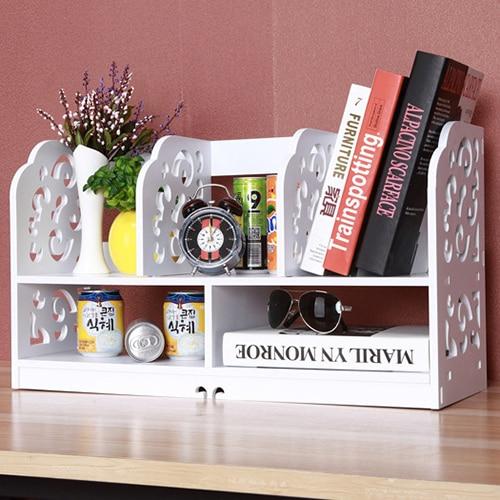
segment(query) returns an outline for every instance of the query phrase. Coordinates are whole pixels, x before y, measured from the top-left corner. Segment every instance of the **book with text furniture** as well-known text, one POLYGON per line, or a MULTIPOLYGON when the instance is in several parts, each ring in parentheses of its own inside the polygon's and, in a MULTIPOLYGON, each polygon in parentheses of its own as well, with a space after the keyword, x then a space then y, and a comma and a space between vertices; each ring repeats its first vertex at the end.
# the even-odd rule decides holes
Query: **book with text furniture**
POLYGON ((332 156, 332 160, 328 168, 320 197, 309 232, 303 257, 300 266, 302 270, 318 275, 323 275, 325 271, 324 266, 324 261, 328 248, 330 236, 346 184, 355 146, 359 135, 370 92, 368 87, 353 84, 350 89, 332 156))
POLYGON ((390 137, 391 126, 405 80, 404 76, 378 69, 375 74, 367 107, 343 194, 335 221, 324 262, 325 269, 345 276, 349 274, 362 227, 365 214, 377 176, 378 171, 387 142, 390 137))

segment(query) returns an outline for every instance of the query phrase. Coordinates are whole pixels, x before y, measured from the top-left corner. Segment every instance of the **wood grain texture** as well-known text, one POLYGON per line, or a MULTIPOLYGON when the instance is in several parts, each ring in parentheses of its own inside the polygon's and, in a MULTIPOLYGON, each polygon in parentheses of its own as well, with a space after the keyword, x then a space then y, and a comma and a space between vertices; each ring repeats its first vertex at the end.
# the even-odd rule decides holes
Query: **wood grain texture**
POLYGON ((439 412, 430 411, 236 402, 210 402, 199 400, 22 391, 12 391, 5 387, 9 373, 4 367, 0 372, 0 381, 4 386, 0 391, 0 474, 73 479, 322 498, 403 498, 500 498, 500 388, 496 387, 439 412))
POLYGON ((158 461, 74 456, 68 455, 45 455, 10 452, 0 452, 0 473, 24 476, 49 477, 57 479, 91 480, 102 482, 113 482, 131 484, 245 493, 250 493, 324 499, 343 499, 362 498, 394 500, 404 498, 428 500, 437 498, 470 499, 498 498, 500 494, 500 487, 493 485, 447 482, 423 481, 313 472, 265 468, 175 463, 158 461))

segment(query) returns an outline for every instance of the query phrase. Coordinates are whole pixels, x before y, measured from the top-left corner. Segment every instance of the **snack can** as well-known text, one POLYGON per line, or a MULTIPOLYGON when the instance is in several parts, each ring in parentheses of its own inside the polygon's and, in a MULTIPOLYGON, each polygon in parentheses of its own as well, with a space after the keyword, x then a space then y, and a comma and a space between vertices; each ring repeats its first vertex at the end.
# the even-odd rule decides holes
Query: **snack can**
POLYGON ((174 292, 168 294, 165 299, 163 307, 164 329, 166 344, 165 351, 168 357, 190 360, 199 360, 204 359, 205 320, 204 295, 202 292, 174 292))
POLYGON ((276 187, 277 177, 274 173, 273 175, 268 175, 266 179, 267 183, 267 195, 266 199, 267 203, 267 268, 270 273, 277 273, 277 226, 276 203, 276 187))
POLYGON ((243 270, 257 270, 261 271, 267 269, 267 233, 266 194, 267 190, 265 177, 241 177, 233 179, 233 190, 235 198, 239 201, 243 208, 243 214, 241 220, 241 224, 245 239, 246 245, 245 252, 237 268, 243 270))
POLYGON ((79 294, 77 308, 77 349, 80 354, 91 357, 111 357, 119 355, 122 351, 124 334, 123 321, 123 300, 118 290, 84 289, 79 294))
POLYGON ((165 349, 165 338, 162 331, 155 325, 142 319, 139 319, 134 321, 128 326, 124 341, 127 354, 136 361, 141 362, 151 362, 159 358, 163 353, 165 349))

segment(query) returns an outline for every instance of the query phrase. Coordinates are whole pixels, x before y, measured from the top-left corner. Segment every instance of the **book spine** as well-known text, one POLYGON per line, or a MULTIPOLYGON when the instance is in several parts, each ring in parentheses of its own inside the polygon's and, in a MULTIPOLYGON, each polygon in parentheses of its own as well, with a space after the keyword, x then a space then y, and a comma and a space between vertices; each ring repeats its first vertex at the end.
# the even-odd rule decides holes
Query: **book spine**
POLYGON ((327 339, 321 336, 284 335, 274 334, 267 335, 246 333, 228 332, 223 336, 223 365, 230 366, 274 368, 327 369, 344 370, 420 372, 427 372, 429 368, 429 358, 428 337, 413 339, 376 339, 368 337, 331 337, 327 339))
POLYGON ((306 244, 301 264, 301 269, 317 275, 324 275, 323 265, 328 246, 329 239, 347 178, 353 154, 368 100, 370 88, 353 84, 350 89, 337 137, 332 156, 332 160, 328 168, 323 186, 306 244))
POLYGON ((387 71, 377 70, 375 74, 371 91, 356 147, 353 155, 353 159, 329 243, 324 262, 324 268, 330 271, 347 276, 350 271, 367 207, 388 138, 405 77, 387 71))
POLYGON ((433 54, 418 52, 415 61, 399 112, 394 133, 384 163, 381 175, 362 239, 356 263, 358 268, 380 275, 405 275, 410 273, 417 246, 419 233, 427 202, 427 171, 431 156, 437 145, 442 126, 448 121, 461 118, 459 102, 468 68, 461 64, 433 54))

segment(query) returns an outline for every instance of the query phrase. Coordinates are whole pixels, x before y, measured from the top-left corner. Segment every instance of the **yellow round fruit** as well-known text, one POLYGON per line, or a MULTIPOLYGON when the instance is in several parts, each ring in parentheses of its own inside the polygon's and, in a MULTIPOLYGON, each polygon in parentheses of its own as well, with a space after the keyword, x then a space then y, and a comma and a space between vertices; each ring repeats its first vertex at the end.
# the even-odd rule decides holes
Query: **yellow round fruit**
POLYGON ((121 273, 132 274, 136 274, 136 211, 126 211, 119 214, 114 220, 111 226, 108 240, 110 256, 115 266, 121 273))

